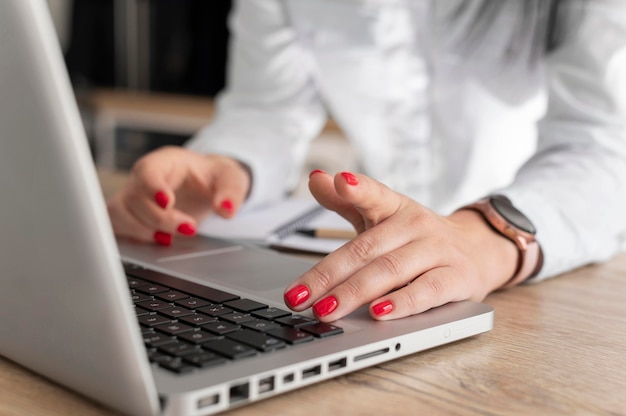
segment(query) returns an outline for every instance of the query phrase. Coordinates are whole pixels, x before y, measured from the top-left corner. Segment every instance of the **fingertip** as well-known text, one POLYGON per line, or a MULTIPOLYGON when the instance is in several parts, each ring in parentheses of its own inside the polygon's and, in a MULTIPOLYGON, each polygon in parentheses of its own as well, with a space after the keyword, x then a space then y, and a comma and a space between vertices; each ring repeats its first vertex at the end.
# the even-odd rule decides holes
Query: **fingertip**
POLYGON ((388 300, 384 300, 374 304, 371 306, 370 311, 371 314, 374 319, 380 319, 385 316, 389 315, 394 309, 394 306, 392 302, 388 300))
POLYGON ((359 184, 359 181, 357 177, 353 174, 349 172, 341 172, 340 174, 348 185, 355 186, 359 184))
POLYGON ((160 245, 165 246, 170 246, 172 242, 172 235, 168 233, 160 231, 156 231, 153 237, 155 242, 160 245))
POLYGON ((189 223, 185 222, 186 223, 181 223, 177 228, 177 232, 185 236, 193 236, 196 234, 197 230, 194 224, 189 223))
POLYGON ((309 179, 311 179, 314 175, 319 174, 326 174, 326 172, 322 170, 318 169, 313 169, 309 174, 309 179))
POLYGON ((167 206, 169 202, 169 198, 165 192, 163 191, 157 191, 154 195, 154 199, 158 206, 159 204, 159 206, 164 209, 168 207, 167 206))

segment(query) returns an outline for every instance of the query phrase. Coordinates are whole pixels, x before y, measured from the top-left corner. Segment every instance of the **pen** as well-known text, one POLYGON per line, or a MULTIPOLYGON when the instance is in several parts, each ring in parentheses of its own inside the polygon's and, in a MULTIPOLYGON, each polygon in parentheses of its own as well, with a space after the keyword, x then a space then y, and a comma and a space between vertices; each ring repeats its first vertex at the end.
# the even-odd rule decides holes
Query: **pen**
POLYGON ((318 238, 337 239, 351 239, 357 236, 356 230, 342 229, 318 228, 316 229, 301 229, 297 230, 298 233, 312 237, 318 238))

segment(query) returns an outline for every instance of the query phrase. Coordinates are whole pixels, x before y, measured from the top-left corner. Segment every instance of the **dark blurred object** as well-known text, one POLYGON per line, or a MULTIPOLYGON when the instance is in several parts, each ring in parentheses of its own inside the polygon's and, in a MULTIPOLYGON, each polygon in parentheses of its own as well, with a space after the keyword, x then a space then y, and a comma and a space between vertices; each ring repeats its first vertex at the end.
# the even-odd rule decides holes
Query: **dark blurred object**
MULTIPOLYGON (((141 85, 152 91, 214 96, 224 87, 228 37, 227 20, 232 0, 125 0, 135 2, 142 11, 147 10, 147 19, 139 19, 139 24, 145 21, 149 28, 139 27, 138 31, 148 33, 147 39, 140 40, 136 57, 149 62, 140 62, 140 67, 148 69, 141 75, 141 85)), ((127 3, 111 0, 73 0, 71 35, 66 56, 67 66, 76 88, 107 87, 135 88, 119 76, 119 67, 126 52, 116 51, 116 28, 121 26, 115 20, 124 15, 114 8, 127 3)))

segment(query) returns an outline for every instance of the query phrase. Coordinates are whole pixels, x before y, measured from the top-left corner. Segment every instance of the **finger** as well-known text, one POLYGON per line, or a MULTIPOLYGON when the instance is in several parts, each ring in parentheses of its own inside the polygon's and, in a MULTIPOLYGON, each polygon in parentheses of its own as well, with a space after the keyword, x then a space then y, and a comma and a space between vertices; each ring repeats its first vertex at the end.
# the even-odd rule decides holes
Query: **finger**
POLYGON ((183 151, 174 147, 164 147, 142 157, 134 164, 131 172, 130 185, 138 195, 155 204, 160 208, 165 209, 175 204, 175 195, 174 191, 183 181, 185 177, 187 168, 186 164, 174 163, 183 151))
MULTIPOLYGON (((297 311, 303 310, 309 307, 316 301, 326 296, 339 285, 350 278, 377 258, 398 248, 407 245, 414 237, 405 232, 405 227, 401 221, 391 221, 383 226, 364 232, 328 255, 290 285, 285 292, 285 299, 287 306, 297 311)), ((374 296, 379 296, 386 291, 379 292, 374 296)))
POLYGON ((153 242, 155 230, 142 224, 142 222, 137 220, 125 207, 121 199, 122 199, 120 195, 116 195, 108 202, 107 207, 109 215, 114 232, 117 236, 128 238, 141 242, 153 242))
MULTIPOLYGON (((449 266, 444 266, 429 270, 421 275, 408 285, 371 302, 369 310, 372 317, 378 320, 387 320, 396 319, 420 313, 447 303, 467 299, 470 292, 469 284, 470 280, 462 273, 449 266)), ((483 300, 478 298, 474 300, 483 300)))
POLYGON ((313 305, 313 310, 318 319, 325 321, 333 321, 345 316, 361 306, 370 302, 394 290, 407 285, 417 277, 432 269, 440 260, 440 251, 427 244, 421 244, 416 241, 377 257, 374 261, 362 268, 336 287, 327 295, 313 305), (333 308, 328 308, 325 298, 334 298, 333 308), (416 252, 421 254, 416 256, 416 252))
POLYGON ((133 217, 135 221, 153 232, 159 230, 171 234, 176 233, 187 236, 195 235, 196 222, 194 218, 177 209, 172 207, 164 209, 159 206, 151 199, 147 198, 145 193, 134 191, 137 188, 133 187, 126 190, 123 203, 127 212, 133 217))
POLYGON ((235 160, 228 158, 224 158, 219 161, 219 165, 213 178, 214 184, 214 193, 212 205, 215 212, 225 218, 230 218, 234 216, 245 200, 251 185, 251 176, 248 169, 235 160))
POLYGON ((346 172, 342 172, 334 176, 334 184, 338 195, 345 201, 353 205, 355 208, 364 218, 366 228, 370 228, 390 217, 400 209, 406 201, 405 197, 389 188, 385 185, 365 175, 346 172))
POLYGON ((362 215, 357 211, 351 203, 343 199, 337 192, 335 188, 333 177, 320 170, 313 170, 309 176, 309 190, 319 204, 328 209, 336 212, 351 223, 357 231, 361 232, 365 230, 365 227, 362 215))

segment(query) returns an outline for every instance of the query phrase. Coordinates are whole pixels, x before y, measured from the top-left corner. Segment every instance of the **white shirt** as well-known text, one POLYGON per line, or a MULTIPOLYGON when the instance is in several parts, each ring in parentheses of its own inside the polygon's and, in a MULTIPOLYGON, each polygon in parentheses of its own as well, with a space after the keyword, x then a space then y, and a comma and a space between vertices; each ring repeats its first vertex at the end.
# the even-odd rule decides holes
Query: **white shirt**
POLYGON ((259 204, 278 198, 294 186, 300 174, 310 141, 318 135, 330 112, 355 147, 362 171, 443 215, 492 191, 504 194, 535 224, 544 255, 544 266, 537 280, 592 262, 604 260, 618 252, 626 239, 626 4, 621 0, 596 0, 585 3, 585 15, 560 49, 533 65, 529 45, 523 42, 510 62, 502 58, 520 12, 521 2, 511 2, 493 21, 485 38, 476 42, 467 41, 468 27, 478 7, 471 7, 451 26, 447 17, 460 0, 246 0, 235 5, 231 20, 232 33, 227 87, 219 99, 216 119, 187 144, 196 152, 229 154, 252 167, 254 186, 248 204, 259 204))

